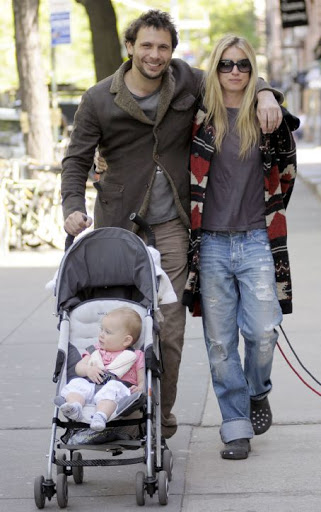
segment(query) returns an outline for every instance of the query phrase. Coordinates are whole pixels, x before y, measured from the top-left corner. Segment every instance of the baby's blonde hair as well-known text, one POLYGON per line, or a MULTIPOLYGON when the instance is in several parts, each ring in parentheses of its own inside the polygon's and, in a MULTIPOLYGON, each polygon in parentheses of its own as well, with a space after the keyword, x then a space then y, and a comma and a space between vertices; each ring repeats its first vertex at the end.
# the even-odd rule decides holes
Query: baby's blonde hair
POLYGON ((120 307, 113 310, 106 314, 106 316, 115 315, 115 316, 119 315, 121 321, 123 326, 128 333, 133 337, 133 345, 137 341, 141 333, 142 327, 142 321, 140 315, 134 310, 129 307, 120 307))

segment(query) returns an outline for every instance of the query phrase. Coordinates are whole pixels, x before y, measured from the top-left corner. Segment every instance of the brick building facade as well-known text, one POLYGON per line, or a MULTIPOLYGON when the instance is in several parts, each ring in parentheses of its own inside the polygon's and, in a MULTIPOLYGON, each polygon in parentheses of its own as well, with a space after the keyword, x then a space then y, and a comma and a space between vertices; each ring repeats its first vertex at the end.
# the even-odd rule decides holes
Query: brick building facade
MULTIPOLYGON (((285 94, 288 107, 294 113, 303 117, 303 124, 304 140, 321 145, 321 0, 305 0, 305 4, 308 24, 306 25, 283 28, 280 5, 280 0, 266 0, 266 53, 268 64, 268 76, 271 83, 280 88, 285 94)), ((296 6, 304 5, 304 2, 295 2, 296 6)))

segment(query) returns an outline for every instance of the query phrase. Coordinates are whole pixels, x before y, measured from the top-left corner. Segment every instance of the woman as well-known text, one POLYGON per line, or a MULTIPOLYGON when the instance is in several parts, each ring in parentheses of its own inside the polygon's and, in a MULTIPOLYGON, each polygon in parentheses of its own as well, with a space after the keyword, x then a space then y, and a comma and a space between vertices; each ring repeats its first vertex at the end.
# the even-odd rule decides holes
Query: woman
POLYGON ((200 312, 195 296, 199 295, 198 278, 200 285, 200 302, 205 337, 213 383, 223 419, 220 432, 224 446, 220 455, 226 459, 243 459, 248 457, 252 435, 264 433, 272 424, 272 415, 267 396, 271 390, 271 373, 273 354, 278 335, 276 328, 282 321, 282 313, 292 313, 292 296, 289 263, 286 242, 286 227, 285 210, 292 192, 296 171, 296 158, 295 145, 291 131, 299 126, 299 121, 284 110, 284 118, 278 130, 271 135, 263 135, 260 131, 255 111, 257 72, 256 58, 253 48, 244 38, 229 34, 218 42, 211 55, 205 85, 204 101, 195 118, 191 157, 192 231, 191 265, 184 301, 196 316, 200 312), (238 353, 239 332, 243 335, 245 347, 244 370, 238 353))

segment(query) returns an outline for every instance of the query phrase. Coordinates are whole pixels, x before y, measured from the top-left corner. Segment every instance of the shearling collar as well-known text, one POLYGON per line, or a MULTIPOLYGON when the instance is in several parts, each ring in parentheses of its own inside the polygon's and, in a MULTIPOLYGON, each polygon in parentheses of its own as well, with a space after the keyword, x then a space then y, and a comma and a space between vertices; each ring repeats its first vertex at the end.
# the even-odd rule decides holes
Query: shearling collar
POLYGON ((132 64, 131 60, 128 60, 120 66, 120 68, 115 72, 110 89, 111 94, 116 94, 114 102, 116 104, 134 118, 146 124, 155 125, 159 125, 167 111, 174 94, 175 86, 175 79, 170 66, 163 77, 156 119, 155 121, 150 120, 144 113, 139 106, 125 84, 124 77, 125 73, 130 69, 132 64))

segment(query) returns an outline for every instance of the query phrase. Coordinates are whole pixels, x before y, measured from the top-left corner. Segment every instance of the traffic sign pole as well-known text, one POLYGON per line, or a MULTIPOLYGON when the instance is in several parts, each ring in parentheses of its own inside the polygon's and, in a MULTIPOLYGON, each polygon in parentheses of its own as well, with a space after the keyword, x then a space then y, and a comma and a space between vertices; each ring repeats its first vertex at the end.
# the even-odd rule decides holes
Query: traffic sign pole
MULTIPOLYGON (((69 0, 50 0, 50 14, 51 36, 51 105, 53 116, 57 112, 58 106, 57 84, 56 79, 56 46, 60 44, 70 44, 71 40, 70 29, 70 4, 69 0)), ((53 134, 55 142, 58 143, 59 132, 59 128, 55 120, 53 123, 53 134)))

